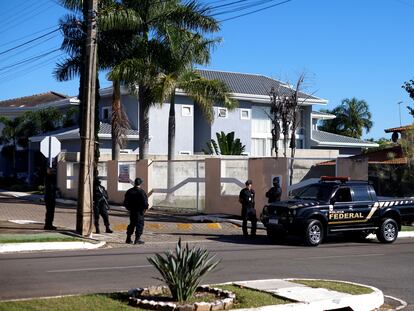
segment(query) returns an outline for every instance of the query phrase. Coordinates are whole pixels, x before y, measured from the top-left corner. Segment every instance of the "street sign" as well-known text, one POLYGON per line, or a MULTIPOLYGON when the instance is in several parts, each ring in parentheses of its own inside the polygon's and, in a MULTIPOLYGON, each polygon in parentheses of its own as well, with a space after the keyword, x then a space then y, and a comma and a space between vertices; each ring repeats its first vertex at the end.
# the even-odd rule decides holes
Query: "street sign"
POLYGON ((41 141, 40 146, 40 150, 43 155, 47 158, 49 159, 49 166, 52 167, 52 159, 58 155, 60 153, 61 149, 61 144, 59 140, 56 137, 52 136, 47 136, 41 141))

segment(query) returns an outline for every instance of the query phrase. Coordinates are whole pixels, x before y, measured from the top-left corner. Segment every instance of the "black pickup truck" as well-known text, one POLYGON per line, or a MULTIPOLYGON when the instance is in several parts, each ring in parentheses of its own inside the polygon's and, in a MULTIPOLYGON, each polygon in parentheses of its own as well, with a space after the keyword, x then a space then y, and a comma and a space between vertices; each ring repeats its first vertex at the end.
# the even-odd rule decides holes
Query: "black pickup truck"
POLYGON ((402 198, 384 199, 377 196, 372 185, 365 181, 350 181, 348 177, 337 177, 323 176, 319 182, 307 186, 299 190, 288 200, 268 204, 264 207, 260 217, 267 230, 268 237, 275 241, 286 234, 297 234, 303 236, 305 244, 311 246, 318 246, 326 236, 333 233, 342 232, 351 234, 355 237, 364 238, 371 233, 375 233, 379 241, 386 243, 391 243, 395 241, 402 224, 411 224, 414 220, 414 198, 402 198))

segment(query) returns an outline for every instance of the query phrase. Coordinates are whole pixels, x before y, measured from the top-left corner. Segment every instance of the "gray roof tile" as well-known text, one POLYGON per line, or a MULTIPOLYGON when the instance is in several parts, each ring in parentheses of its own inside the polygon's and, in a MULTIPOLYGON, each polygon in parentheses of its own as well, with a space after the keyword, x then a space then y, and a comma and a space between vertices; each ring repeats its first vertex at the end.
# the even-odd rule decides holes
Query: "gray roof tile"
MULTIPOLYGON (((99 134, 111 134, 111 124, 107 123, 101 123, 100 126, 99 134)), ((126 131, 126 135, 139 135, 139 131, 138 130, 128 129, 126 131)))
MULTIPOLYGON (((248 94, 259 95, 268 95, 272 87, 276 88, 276 89, 280 87, 282 94, 288 95, 291 90, 287 84, 277 80, 261 75, 242 73, 238 73, 219 71, 197 69, 202 77, 212 80, 215 79, 225 82, 230 89, 234 93, 248 94)), ((317 100, 321 100, 323 99, 304 93, 300 93, 301 98, 307 98, 317 100)))
POLYGON ((372 145, 372 147, 374 147, 379 146, 375 143, 371 142, 346 136, 331 133, 317 130, 312 130, 312 138, 317 141, 320 142, 338 144, 355 144, 372 145))

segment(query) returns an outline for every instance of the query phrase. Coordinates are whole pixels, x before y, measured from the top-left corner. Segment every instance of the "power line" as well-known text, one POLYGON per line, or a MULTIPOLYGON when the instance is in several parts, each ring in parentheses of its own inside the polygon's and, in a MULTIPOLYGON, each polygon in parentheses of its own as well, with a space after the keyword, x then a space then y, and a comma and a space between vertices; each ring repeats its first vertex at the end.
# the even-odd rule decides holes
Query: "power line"
POLYGON ((46 64, 47 65, 53 63, 58 57, 63 56, 63 52, 62 54, 56 55, 41 62, 30 67, 25 68, 18 71, 14 71, 10 74, 2 77, 0 77, 0 84, 3 84, 13 80, 17 78, 20 78, 41 68, 44 68, 46 64))
POLYGON ((8 27, 2 28, 2 30, 0 33, 0 34, 5 32, 18 26, 22 26, 21 25, 22 20, 27 21, 43 13, 55 5, 53 4, 51 5, 50 5, 43 10, 43 8, 42 7, 42 11, 38 12, 40 7, 36 10, 32 11, 29 13, 29 17, 23 16, 22 16, 19 18, 14 20, 14 23, 12 24, 8 27), (37 14, 34 14, 34 12, 37 12, 37 14))
POLYGON ((12 40, 8 42, 1 44, 0 43, 0 47, 2 47, 10 44, 21 40, 34 35, 45 31, 54 28, 58 27, 56 25, 54 26, 48 27, 43 29, 30 34, 24 36, 17 39, 12 40))
POLYGON ((36 44, 33 44, 26 47, 25 49, 19 50, 12 54, 8 54, 7 56, 2 56, 4 57, 11 58, 24 53, 25 52, 34 49, 34 48, 43 44, 46 42, 51 40, 58 36, 58 34, 55 34, 48 38, 44 38, 40 41, 36 42, 36 44))
POLYGON ((269 6, 252 11, 242 14, 225 19, 219 21, 219 22, 223 22, 235 19, 252 14, 265 10, 278 6, 282 5, 289 2, 294 1, 292 0, 286 0, 269 6))
POLYGON ((31 61, 40 59, 48 55, 60 50, 60 48, 58 48, 35 56, 33 57, 27 58, 16 63, 0 68, 0 71, 2 71, 6 69, 12 69, 12 68, 31 61))
POLYGON ((58 28, 43 35, 42 35, 30 40, 16 46, 8 49, 4 51, 0 52, 0 55, 2 55, 19 48, 23 46, 38 40, 47 36, 60 30, 60 27, 58 28))

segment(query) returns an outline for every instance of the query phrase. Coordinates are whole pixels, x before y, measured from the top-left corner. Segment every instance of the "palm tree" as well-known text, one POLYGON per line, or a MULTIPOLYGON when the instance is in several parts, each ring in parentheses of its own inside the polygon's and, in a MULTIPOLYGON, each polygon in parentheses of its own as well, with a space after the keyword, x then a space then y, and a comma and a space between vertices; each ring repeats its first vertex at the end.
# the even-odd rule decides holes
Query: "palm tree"
POLYGON ((344 99, 341 104, 341 105, 328 112, 337 116, 335 119, 331 120, 324 121, 319 129, 325 131, 356 138, 361 138, 364 129, 368 132, 372 128, 373 124, 371 120, 372 115, 369 110, 369 106, 365 100, 359 100, 356 98, 349 99, 344 99))
MULTIPOLYGON (((64 36, 64 40, 62 44, 62 49, 66 51, 70 56, 64 61, 58 64, 54 74, 58 81, 66 81, 80 75, 80 81, 79 98, 82 99, 83 61, 84 27, 82 22, 77 14, 82 10, 82 0, 61 0, 62 4, 67 8, 72 10, 75 14, 67 15, 60 23, 64 36)), ((98 50, 99 68, 103 70, 109 69, 120 60, 123 56, 131 37, 127 31, 102 31, 98 34, 98 50), (103 46, 100 50, 99 46, 103 46)), ((120 81, 116 79, 113 82, 112 111, 111 121, 112 143, 112 160, 118 160, 120 148, 124 145, 126 130, 129 126, 129 122, 122 108, 120 100, 120 81)), ((98 140, 99 124, 99 87, 97 87, 96 94, 95 121, 95 139, 98 140)), ((119 4, 111 0, 100 1, 100 9, 104 10, 109 7, 113 7, 119 4)), ((96 161, 99 157, 99 148, 96 148, 95 153, 96 161)), ((97 77, 97 86, 99 86, 99 81, 97 77)))
POLYGON ((149 137, 149 110, 150 106, 163 100, 156 91, 160 76, 171 66, 175 60, 172 51, 174 44, 174 39, 180 38, 179 33, 207 33, 217 31, 219 27, 216 20, 207 14, 209 9, 202 6, 195 0, 184 3, 178 0, 155 1, 151 0, 133 0, 124 1, 122 7, 107 12, 102 15, 104 29, 130 30, 135 32, 135 37, 131 45, 129 57, 114 67, 109 77, 113 79, 119 79, 126 82, 132 87, 137 86, 139 105, 139 158, 144 159, 148 157, 149 137), (178 35, 171 36, 172 32, 178 35))

